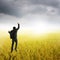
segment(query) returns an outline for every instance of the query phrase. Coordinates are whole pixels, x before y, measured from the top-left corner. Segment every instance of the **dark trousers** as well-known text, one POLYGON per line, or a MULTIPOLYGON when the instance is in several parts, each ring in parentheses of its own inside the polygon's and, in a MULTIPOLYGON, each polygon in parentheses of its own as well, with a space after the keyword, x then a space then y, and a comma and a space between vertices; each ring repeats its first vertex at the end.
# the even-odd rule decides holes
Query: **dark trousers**
POLYGON ((12 41, 11 52, 13 51, 14 43, 16 43, 15 48, 16 52, 17 50, 17 39, 12 39, 12 41))

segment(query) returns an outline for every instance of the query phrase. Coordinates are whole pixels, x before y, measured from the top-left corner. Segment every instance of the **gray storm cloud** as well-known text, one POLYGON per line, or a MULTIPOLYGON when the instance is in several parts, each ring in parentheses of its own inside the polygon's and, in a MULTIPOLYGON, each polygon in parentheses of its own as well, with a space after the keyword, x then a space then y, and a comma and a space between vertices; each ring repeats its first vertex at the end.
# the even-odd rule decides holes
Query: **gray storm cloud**
MULTIPOLYGON (((32 18, 34 17, 32 15, 34 15, 36 17, 36 14, 37 16, 39 15, 41 17, 41 14, 43 16, 43 19, 46 14, 47 18, 45 20, 48 20, 49 22, 56 22, 57 21, 60 22, 59 20, 60 18, 59 17, 60 16, 60 1, 59 0, 0 0, 0 22, 4 22, 5 23, 5 22, 14 22, 15 19, 12 19, 17 17, 20 18, 20 21, 21 21, 21 18, 24 19, 25 21, 30 19, 25 19, 26 16, 28 18, 29 15, 29 18, 31 17, 32 18), (10 15, 10 18, 9 15, 10 15), (11 17, 11 16, 13 16, 11 17), (6 21, 4 22, 4 21, 6 21), (10 19, 11 18, 11 19, 10 19)), ((17 19, 16 19, 17 22, 17 19)), ((40 18, 39 18, 40 19, 40 18)))
POLYGON ((13 4, 13 1, 7 0, 0 0, 0 13, 2 13, 15 16, 19 16, 20 11, 19 13, 18 11, 18 7, 14 5, 16 4, 13 4))
MULTIPOLYGON (((60 8, 60 1, 58 0, 0 0, 0 13, 2 13, 15 16, 20 17, 24 16, 26 14, 31 13, 35 14, 33 13, 40 13, 38 12, 42 13, 41 12, 43 13, 47 11, 48 11, 47 8, 47 7, 51 6, 49 7, 56 8, 59 12, 60 8), (43 5, 44 7, 45 8, 42 7, 43 5)), ((55 12, 54 8, 52 11, 53 12, 55 12)))

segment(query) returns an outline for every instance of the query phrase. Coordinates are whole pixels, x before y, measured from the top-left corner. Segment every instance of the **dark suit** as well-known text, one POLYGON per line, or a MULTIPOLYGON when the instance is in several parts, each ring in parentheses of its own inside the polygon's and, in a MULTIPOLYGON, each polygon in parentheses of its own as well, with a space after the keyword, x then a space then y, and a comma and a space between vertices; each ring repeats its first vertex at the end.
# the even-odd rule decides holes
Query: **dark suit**
POLYGON ((10 35, 11 40, 12 38, 12 42, 11 53, 13 51, 14 41, 16 43, 15 48, 16 52, 17 50, 17 32, 20 27, 19 23, 18 26, 18 28, 13 27, 13 30, 9 31, 10 35))

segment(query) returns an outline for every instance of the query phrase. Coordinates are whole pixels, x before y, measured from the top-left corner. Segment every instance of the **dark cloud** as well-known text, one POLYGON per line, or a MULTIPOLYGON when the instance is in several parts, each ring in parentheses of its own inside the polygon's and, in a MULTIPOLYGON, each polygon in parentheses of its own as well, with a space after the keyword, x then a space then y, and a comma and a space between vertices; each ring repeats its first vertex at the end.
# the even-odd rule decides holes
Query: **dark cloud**
POLYGON ((17 5, 16 7, 11 1, 5 0, 0 0, 0 13, 2 13, 15 16, 19 16, 20 15, 18 14, 22 12, 19 12, 18 11, 17 5))
POLYGON ((56 7, 58 7, 60 3, 59 0, 31 0, 29 1, 33 4, 39 4, 51 6, 56 7))
MULTIPOLYGON (((27 14, 32 13, 33 14, 38 13, 42 14, 40 13, 46 13, 48 11, 47 7, 49 7, 56 8, 58 11, 59 13, 60 7, 60 1, 56 0, 0 0, 0 13, 2 13, 15 16, 20 17, 21 17, 27 14), (42 8, 42 6, 43 6, 43 7, 42 8)), ((55 10, 51 10, 51 12, 55 12, 55 10)))

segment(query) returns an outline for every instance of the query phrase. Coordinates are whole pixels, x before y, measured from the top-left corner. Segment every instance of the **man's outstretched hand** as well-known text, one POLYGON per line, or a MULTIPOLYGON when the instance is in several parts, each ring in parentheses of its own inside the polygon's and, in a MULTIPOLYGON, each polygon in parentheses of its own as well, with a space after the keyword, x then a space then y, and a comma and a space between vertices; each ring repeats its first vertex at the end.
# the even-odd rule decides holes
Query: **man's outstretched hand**
POLYGON ((17 29, 21 28, 20 27, 20 24, 18 22, 17 25, 18 23, 18 28, 17 29))
POLYGON ((10 31, 7 32, 10 33, 10 31))
POLYGON ((21 25, 19 23, 16 24, 21 25))

